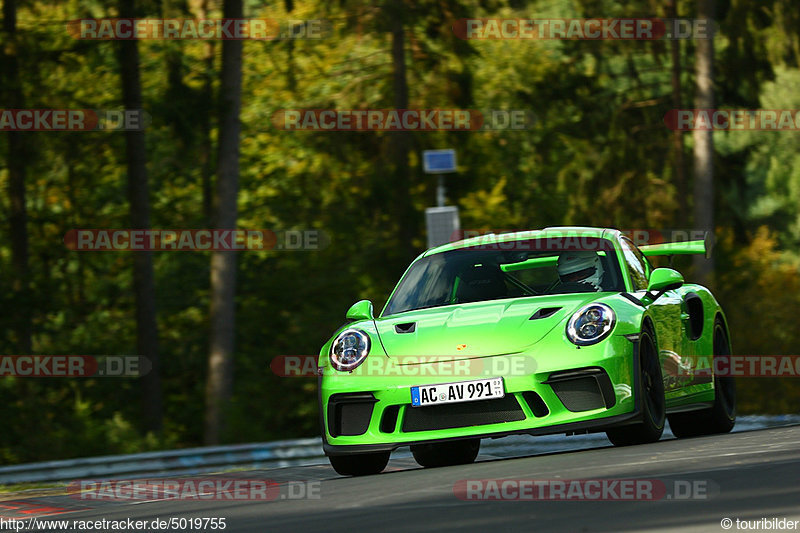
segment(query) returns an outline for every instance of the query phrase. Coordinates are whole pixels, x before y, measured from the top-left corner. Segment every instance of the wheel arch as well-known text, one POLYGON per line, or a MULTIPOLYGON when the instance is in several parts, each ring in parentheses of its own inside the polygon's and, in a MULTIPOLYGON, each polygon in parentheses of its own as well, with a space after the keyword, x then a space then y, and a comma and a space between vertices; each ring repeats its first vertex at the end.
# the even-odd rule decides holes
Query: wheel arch
POLYGON ((644 314, 643 316, 640 330, 643 331, 647 330, 647 331, 653 338, 658 346, 658 340, 656 336, 656 330, 654 322, 651 316, 644 314))
MULTIPOLYGON (((720 323, 728 343, 728 349, 731 350, 732 343, 731 345, 730 327, 729 329, 727 318, 724 313, 720 307, 718 307, 715 312, 714 317, 715 326, 718 320, 720 323)), ((712 349, 713 347, 713 333, 712 335, 712 349)))

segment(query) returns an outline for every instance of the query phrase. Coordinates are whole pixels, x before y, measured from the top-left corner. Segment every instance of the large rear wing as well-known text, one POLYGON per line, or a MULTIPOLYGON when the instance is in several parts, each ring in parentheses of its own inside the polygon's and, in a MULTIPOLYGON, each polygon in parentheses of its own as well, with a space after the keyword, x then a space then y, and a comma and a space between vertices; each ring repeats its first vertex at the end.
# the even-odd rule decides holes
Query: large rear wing
POLYGON ((700 240, 644 245, 638 247, 646 257, 682 255, 704 254, 706 258, 710 258, 713 245, 712 233, 708 232, 704 240, 700 240))

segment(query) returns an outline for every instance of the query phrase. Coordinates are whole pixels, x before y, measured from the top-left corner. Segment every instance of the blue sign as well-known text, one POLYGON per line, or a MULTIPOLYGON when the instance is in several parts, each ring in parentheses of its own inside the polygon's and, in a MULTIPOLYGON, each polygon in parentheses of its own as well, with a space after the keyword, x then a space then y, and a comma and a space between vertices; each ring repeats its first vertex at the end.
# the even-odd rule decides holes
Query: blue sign
POLYGON ((423 151, 423 168, 425 173, 433 174, 438 173, 451 173, 456 171, 456 157, 454 149, 444 149, 442 150, 427 150, 423 151))

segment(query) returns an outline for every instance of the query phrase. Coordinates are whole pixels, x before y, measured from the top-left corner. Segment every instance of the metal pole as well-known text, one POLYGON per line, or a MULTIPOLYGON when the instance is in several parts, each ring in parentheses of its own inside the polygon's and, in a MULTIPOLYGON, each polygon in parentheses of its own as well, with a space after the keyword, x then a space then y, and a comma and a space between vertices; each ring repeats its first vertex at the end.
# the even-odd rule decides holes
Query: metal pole
POLYGON ((445 192, 444 177, 443 173, 438 175, 437 194, 436 192, 437 200, 437 207, 445 207, 445 192))

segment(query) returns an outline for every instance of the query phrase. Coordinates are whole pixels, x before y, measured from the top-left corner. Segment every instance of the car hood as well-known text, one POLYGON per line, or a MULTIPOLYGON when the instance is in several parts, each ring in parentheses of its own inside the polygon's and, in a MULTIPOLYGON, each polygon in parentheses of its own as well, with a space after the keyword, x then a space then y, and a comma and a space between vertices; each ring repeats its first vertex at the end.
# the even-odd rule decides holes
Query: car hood
POLYGON ((377 319, 376 324, 380 340, 389 357, 439 356, 456 359, 464 359, 522 352, 538 342, 583 305, 608 295, 608 293, 583 293, 577 294, 530 297, 452 305, 406 312, 377 319))

